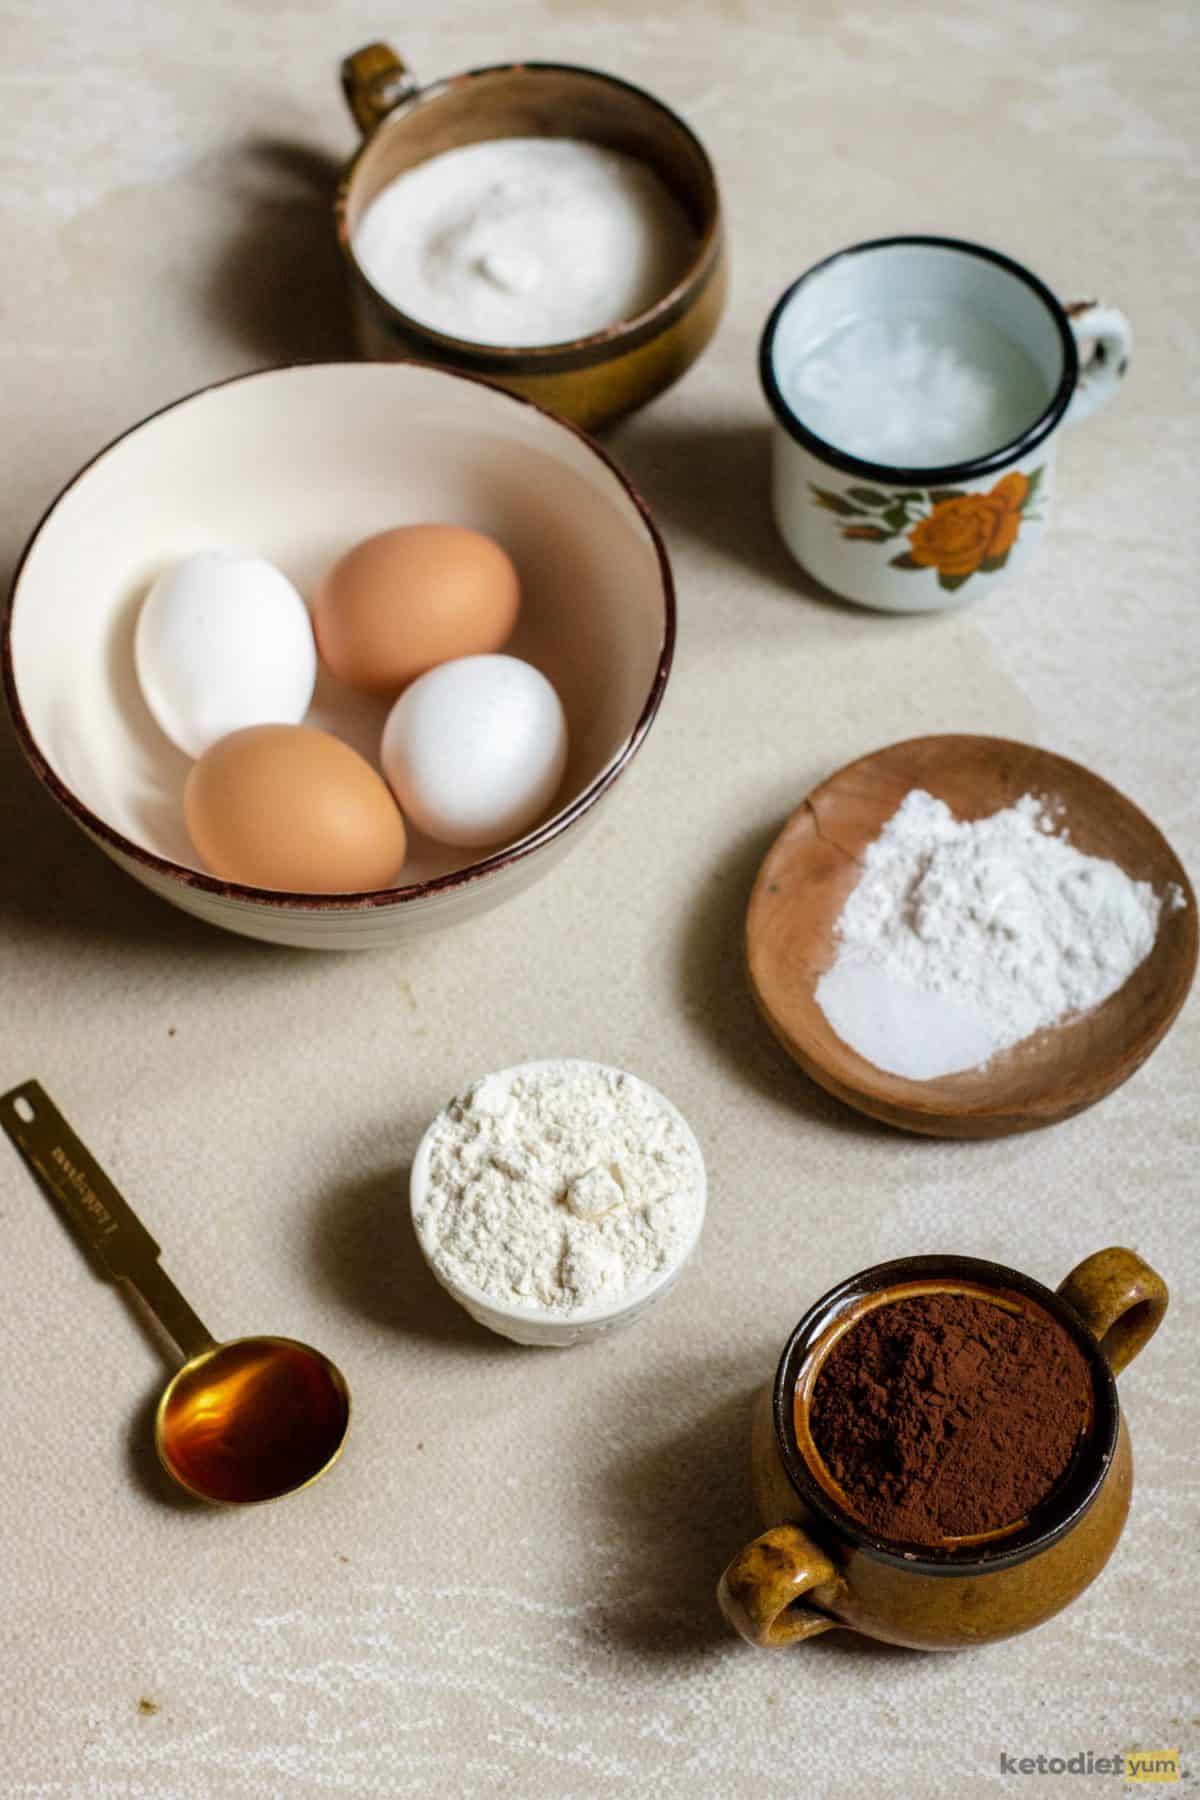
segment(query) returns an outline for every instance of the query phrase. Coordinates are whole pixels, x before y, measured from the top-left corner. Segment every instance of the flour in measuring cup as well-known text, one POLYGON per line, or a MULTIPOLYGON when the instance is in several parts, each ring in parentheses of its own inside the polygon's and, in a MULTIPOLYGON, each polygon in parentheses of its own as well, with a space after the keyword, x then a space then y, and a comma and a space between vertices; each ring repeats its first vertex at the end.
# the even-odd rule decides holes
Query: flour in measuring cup
POLYGON ((686 1255, 695 1238, 705 1201, 704 1169, 691 1134, 675 1107, 633 1075, 595 1063, 565 1060, 488 1075, 447 1107, 431 1129, 427 1175, 413 1209, 414 1222, 434 1267, 449 1279, 509 1305, 541 1308, 563 1315, 633 1299, 650 1281, 686 1255))

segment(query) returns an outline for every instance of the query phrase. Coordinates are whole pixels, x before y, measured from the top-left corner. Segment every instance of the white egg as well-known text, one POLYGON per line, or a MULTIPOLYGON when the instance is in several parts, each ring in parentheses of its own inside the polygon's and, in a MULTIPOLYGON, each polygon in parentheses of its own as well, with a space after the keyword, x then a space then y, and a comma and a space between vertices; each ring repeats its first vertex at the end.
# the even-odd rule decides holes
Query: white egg
POLYGON ((136 671, 146 703, 161 729, 182 750, 196 759, 226 734, 255 724, 299 724, 311 701, 317 673, 316 649, 308 611, 301 596, 283 574, 266 560, 221 549, 195 553, 165 571, 151 587, 138 618, 135 642, 136 671))
POLYGON ((536 668, 514 657, 492 654, 455 659, 428 671, 411 684, 394 704, 383 731, 381 758, 385 774, 408 820, 430 837, 455 846, 484 847, 514 840, 536 821, 552 800, 562 778, 567 752, 567 728, 562 706, 552 685, 536 668))

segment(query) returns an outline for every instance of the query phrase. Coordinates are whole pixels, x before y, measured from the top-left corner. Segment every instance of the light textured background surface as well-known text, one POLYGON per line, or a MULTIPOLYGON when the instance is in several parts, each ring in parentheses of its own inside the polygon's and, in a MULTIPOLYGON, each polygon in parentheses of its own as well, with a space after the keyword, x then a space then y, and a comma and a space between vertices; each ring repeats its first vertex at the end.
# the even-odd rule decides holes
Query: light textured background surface
POLYGON ((818 779, 869 747, 937 728, 1011 733, 1085 760, 1149 810, 1197 874, 1197 267, 1194 7, 1014 0, 1002 7, 741 0, 675 9, 655 0, 459 0, 445 25, 350 0, 9 3, 0 55, 4 232, 0 558, 7 565, 60 482, 109 435, 197 383, 257 364, 346 348, 324 190, 353 137, 335 87, 340 54, 387 31, 425 77, 517 55, 589 62, 655 88, 698 127, 722 174, 736 263, 732 307, 713 349, 685 383, 614 440, 670 536, 683 614, 677 669, 649 744, 581 853, 511 907, 409 953, 338 961, 235 942, 156 904, 89 848, 0 743, 0 1086, 36 1072, 145 1213, 180 1284, 217 1331, 279 1329, 318 1341, 349 1371, 358 1417, 344 1464, 300 1500, 239 1516, 172 1504, 147 1448, 161 1358, 116 1294, 99 1285, 6 1148, 0 1158, 4 1332, 0 1786, 7 1795, 174 1796, 983 1794, 1002 1791, 999 1756, 1181 1744, 1196 1757, 1196 1108, 1200 1015, 1194 1005, 1147 1067, 1097 1111, 1042 1135, 987 1146, 908 1141, 843 1113, 793 1073, 756 1024, 739 969, 739 925, 754 866, 784 815, 818 779), (1130 1241, 1164 1270, 1176 1293, 1167 1327, 1121 1385, 1139 1460, 1134 1511, 1117 1559, 1075 1609, 1028 1638, 962 1658, 924 1658, 832 1636, 785 1656, 754 1655, 725 1632, 711 1597, 719 1567, 753 1529, 744 1477, 747 1402, 800 1310, 831 1281, 878 1257, 948 1248, 1010 1260, 1049 1282, 1108 1241, 1130 1241), (790 277, 839 244, 904 228, 976 236, 1027 260, 1066 296, 1099 293, 1127 307, 1138 335, 1133 372, 1118 406, 1063 445, 1059 523, 1033 573, 954 617, 878 618, 811 597, 776 546, 764 507, 765 421, 752 359, 765 310, 790 277), (671 1301, 629 1336, 563 1355, 509 1350, 470 1325, 423 1275, 403 1217, 405 1165, 427 1116, 469 1075, 523 1058, 574 1053, 626 1064, 669 1092, 693 1121, 710 1159, 711 1213, 698 1261, 671 1301))

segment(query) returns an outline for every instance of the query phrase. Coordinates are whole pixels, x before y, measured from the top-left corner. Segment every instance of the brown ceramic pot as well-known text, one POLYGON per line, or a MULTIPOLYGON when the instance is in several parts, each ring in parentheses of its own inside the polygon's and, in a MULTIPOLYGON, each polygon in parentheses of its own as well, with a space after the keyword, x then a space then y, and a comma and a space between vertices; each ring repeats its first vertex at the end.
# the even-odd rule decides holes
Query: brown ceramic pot
POLYGON ((374 360, 418 360, 479 376, 522 394, 586 430, 598 429, 643 405, 678 379, 698 357, 717 327, 727 290, 727 266, 716 177, 702 145, 681 119, 649 94, 618 79, 586 68, 544 63, 502 65, 465 72, 420 89, 401 60, 385 45, 373 44, 345 60, 342 71, 344 91, 365 140, 343 176, 336 204, 337 235, 348 267, 356 330, 363 353, 374 360), (400 172, 460 145, 509 136, 568 136, 593 141, 633 154, 654 169, 683 205, 697 229, 693 262, 673 288, 638 316, 577 340, 540 347, 494 347, 448 336, 400 311, 373 286, 355 260, 351 239, 365 208, 400 172))
POLYGON ((750 1643, 770 1649, 796 1643, 841 1626, 887 1642, 931 1650, 949 1650, 1010 1637, 1040 1624, 1075 1599, 1101 1571, 1118 1541, 1128 1510, 1132 1484, 1132 1450, 1113 1379, 1154 1333, 1167 1307, 1167 1290, 1161 1278, 1131 1250, 1110 1247, 1081 1262, 1055 1294, 1031 1278, 991 1262, 952 1256, 909 1257, 864 1271, 827 1293, 799 1322, 781 1357, 774 1385, 760 1396, 752 1432, 752 1477, 756 1506, 767 1530, 738 1554, 721 1577, 717 1595, 725 1616, 750 1643), (1020 1526, 969 1545, 913 1548, 875 1537, 838 1503, 836 1485, 810 1449, 805 1455, 806 1401, 821 1360, 835 1340, 864 1312, 888 1301, 927 1291, 982 1293, 1017 1310, 1039 1308, 1059 1321, 1081 1347, 1093 1376, 1093 1425, 1072 1468, 1054 1493, 1020 1526))

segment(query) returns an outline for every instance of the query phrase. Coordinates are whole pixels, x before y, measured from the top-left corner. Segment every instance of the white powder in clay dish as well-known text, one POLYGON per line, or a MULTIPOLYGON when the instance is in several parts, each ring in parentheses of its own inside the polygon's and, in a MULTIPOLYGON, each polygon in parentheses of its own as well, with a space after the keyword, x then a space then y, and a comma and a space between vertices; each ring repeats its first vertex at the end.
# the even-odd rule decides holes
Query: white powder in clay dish
POLYGON ((705 1176, 695 1139, 674 1106, 630 1074, 593 1063, 565 1060, 487 1076, 448 1106, 430 1128, 427 1179, 413 1210, 414 1223, 433 1266, 450 1281, 509 1305, 541 1309, 563 1318, 598 1307, 623 1305, 690 1251, 704 1212, 705 1176))
POLYGON ((653 170, 632 156, 586 141, 562 138, 509 138, 469 144, 433 157, 398 176, 368 205, 353 237, 354 254, 368 279, 392 304, 423 324, 474 343, 520 347, 554 344, 585 336, 633 317, 662 298, 684 274, 695 252, 697 235, 682 206, 653 170))
POLYGON ((984 1065, 1001 1050, 1099 1004, 1123 985, 1154 945, 1162 902, 1148 883, 1132 880, 1116 863, 1083 854, 1071 845, 1041 801, 1028 793, 1012 806, 977 822, 957 820, 945 803, 920 789, 910 791, 864 856, 864 872, 837 919, 837 958, 816 987, 816 1000, 842 1040, 881 1070, 918 1081, 984 1065))

